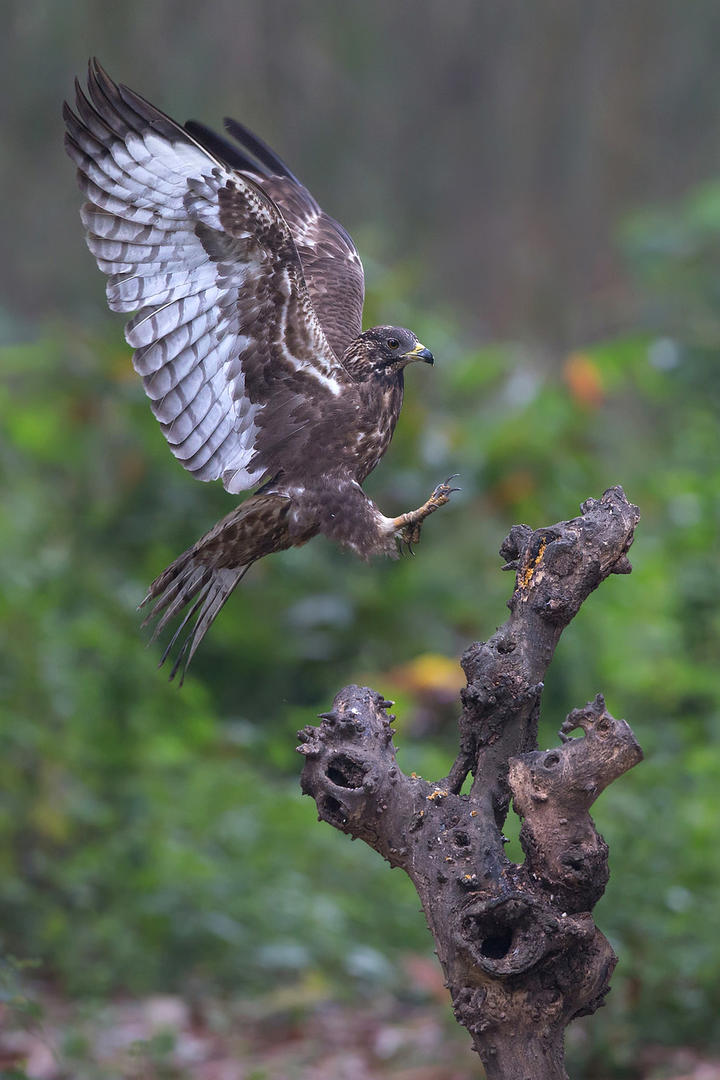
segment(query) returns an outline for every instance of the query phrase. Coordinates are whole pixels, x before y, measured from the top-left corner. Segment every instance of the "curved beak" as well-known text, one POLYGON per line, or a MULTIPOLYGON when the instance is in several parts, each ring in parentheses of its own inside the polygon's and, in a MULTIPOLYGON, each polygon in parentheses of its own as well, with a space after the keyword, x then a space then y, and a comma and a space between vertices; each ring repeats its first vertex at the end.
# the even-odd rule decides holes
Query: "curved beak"
POLYGON ((408 361, 422 361, 432 365, 434 364, 434 357, 431 351, 418 342, 416 346, 405 355, 408 361))

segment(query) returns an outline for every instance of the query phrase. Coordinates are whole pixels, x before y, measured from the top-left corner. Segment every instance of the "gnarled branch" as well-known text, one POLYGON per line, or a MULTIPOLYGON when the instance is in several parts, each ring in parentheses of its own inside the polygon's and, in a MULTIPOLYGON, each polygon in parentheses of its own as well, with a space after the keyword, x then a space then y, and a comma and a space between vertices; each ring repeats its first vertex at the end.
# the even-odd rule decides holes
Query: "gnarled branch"
POLYGON ((616 960, 610 945, 592 921, 591 910, 608 883, 607 850, 587 811, 607 785, 643 757, 628 725, 609 716, 602 697, 570 714, 560 729, 561 746, 542 753, 536 749, 538 716, 543 679, 561 633, 587 597, 609 574, 630 572, 627 556, 639 515, 618 486, 583 504, 581 517, 539 530, 515 526, 500 551, 516 577, 508 621, 488 641, 472 644, 461 661, 467 678, 460 721, 460 751, 449 776, 435 783, 404 774, 397 764, 388 701, 373 690, 351 686, 340 691, 320 727, 303 729, 299 749, 305 756, 301 788, 315 799, 321 819, 364 841, 409 874, 418 891, 459 1020, 468 1028, 490 1078, 564 1078, 563 1032, 571 1018, 594 1011, 602 1002, 616 960), (523 822, 520 838, 526 858, 521 865, 506 859, 501 829, 512 797, 523 822), (469 772, 475 776, 469 794, 459 794, 469 772), (569 732, 580 728, 584 736, 572 739, 569 732))

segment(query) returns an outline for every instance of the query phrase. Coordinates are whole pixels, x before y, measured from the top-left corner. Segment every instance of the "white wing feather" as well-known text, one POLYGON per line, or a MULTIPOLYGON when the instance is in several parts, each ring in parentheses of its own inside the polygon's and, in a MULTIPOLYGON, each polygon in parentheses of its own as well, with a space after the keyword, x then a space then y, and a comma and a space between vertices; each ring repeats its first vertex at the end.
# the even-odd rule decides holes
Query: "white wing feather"
POLYGON ((126 340, 136 350, 133 360, 174 456, 200 480, 222 479, 228 491, 239 492, 257 483, 272 467, 272 436, 259 441, 258 414, 269 402, 247 391, 247 364, 258 349, 258 335, 274 355, 265 358, 308 376, 307 393, 339 393, 348 380, 316 320, 300 271, 280 274, 279 304, 273 333, 252 323, 261 315, 252 298, 261 290, 274 254, 259 243, 251 228, 228 239, 220 219, 219 191, 231 186, 260 232, 272 225, 291 235, 279 211, 249 178, 222 165, 175 124, 125 88, 117 88, 98 66, 91 66, 89 81, 91 101, 78 88, 77 115, 66 107, 67 147, 78 167, 80 184, 87 199, 81 213, 89 249, 108 278, 106 293, 111 310, 135 314, 126 327, 126 340), (216 234, 226 255, 213 253, 205 237, 216 234), (286 343, 299 338, 308 347, 296 356, 286 343), (297 334, 287 334, 289 320, 297 334))

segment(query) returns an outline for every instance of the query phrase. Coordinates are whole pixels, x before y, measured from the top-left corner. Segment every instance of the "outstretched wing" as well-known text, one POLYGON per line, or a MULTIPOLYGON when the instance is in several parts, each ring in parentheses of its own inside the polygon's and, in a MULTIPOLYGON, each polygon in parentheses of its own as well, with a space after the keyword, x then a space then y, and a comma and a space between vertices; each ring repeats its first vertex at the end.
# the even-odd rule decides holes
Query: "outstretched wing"
POLYGON ((225 119, 226 129, 237 142, 233 142, 197 121, 186 122, 185 129, 224 163, 247 174, 269 195, 281 211, 290 228, 301 262, 310 297, 326 336, 337 356, 341 357, 347 347, 362 331, 362 313, 364 297, 364 276, 362 264, 353 242, 344 227, 322 210, 314 198, 270 147, 238 121, 225 119))
POLYGON ((78 167, 79 182, 87 200, 81 212, 89 248, 106 274, 108 303, 112 310, 136 313, 126 327, 126 341, 136 349, 133 361, 175 457, 201 480, 221 479, 228 492, 241 492, 280 470, 293 450, 293 435, 320 420, 326 403, 354 393, 354 385, 330 345, 312 303, 290 227, 274 200, 253 177, 228 166, 178 125, 126 87, 115 85, 94 60, 88 72, 89 99, 77 84, 76 113, 65 105, 66 148, 78 167))

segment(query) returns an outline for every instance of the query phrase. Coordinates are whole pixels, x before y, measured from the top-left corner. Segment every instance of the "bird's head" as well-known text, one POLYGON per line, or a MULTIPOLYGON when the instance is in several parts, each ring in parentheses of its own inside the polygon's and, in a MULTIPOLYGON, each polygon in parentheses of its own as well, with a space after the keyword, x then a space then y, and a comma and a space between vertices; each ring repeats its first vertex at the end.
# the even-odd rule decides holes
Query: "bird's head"
POLYGON ((400 373, 410 362, 421 361, 434 364, 433 354, 421 344, 413 332, 405 328, 386 326, 379 326, 366 331, 353 341, 344 354, 343 364, 353 378, 360 381, 379 375, 391 375, 400 373))

